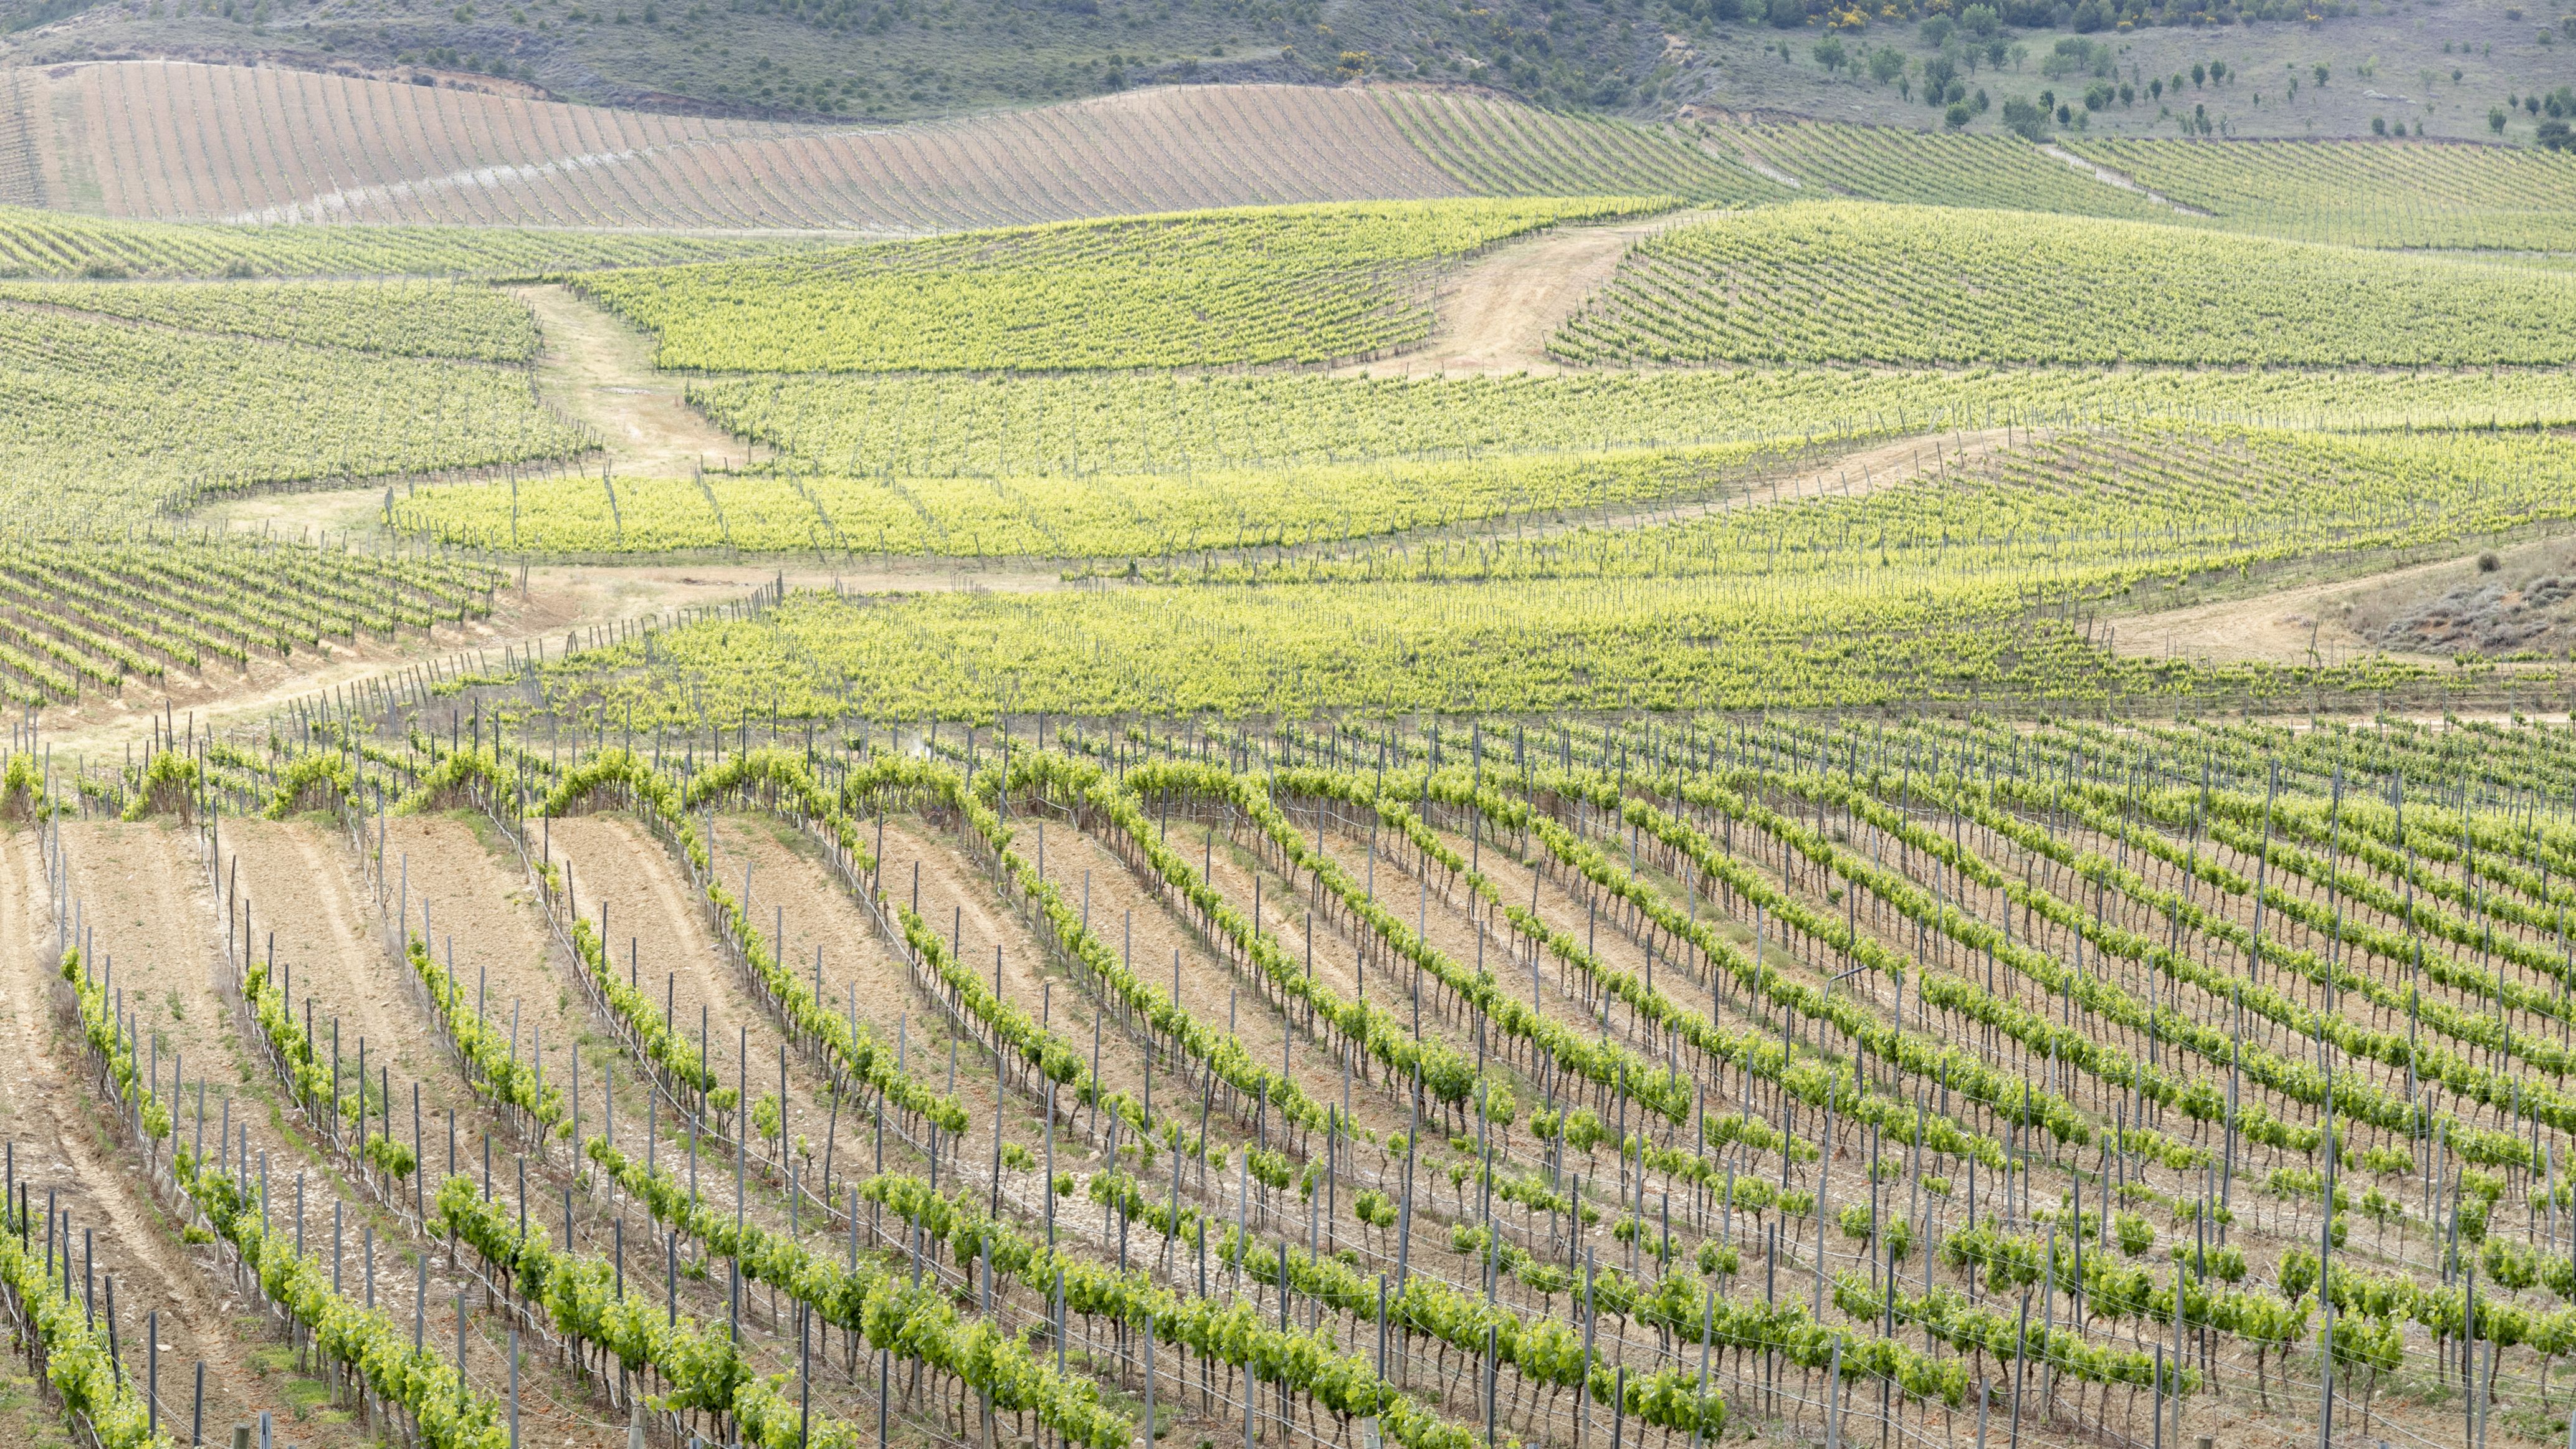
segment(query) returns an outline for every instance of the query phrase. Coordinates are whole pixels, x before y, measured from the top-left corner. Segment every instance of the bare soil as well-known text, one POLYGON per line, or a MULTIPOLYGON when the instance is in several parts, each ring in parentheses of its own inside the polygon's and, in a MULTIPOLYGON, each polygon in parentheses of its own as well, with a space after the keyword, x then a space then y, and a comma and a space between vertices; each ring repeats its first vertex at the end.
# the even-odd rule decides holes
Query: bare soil
MULTIPOLYGON (((156 1202, 132 1154, 102 1115, 66 1007, 68 994, 53 977, 58 935, 36 837, 16 830, 0 841, 0 979, 6 980, 5 1042, 17 1069, 0 1075, 0 1107, 19 1170, 41 1202, 50 1198, 72 1215, 75 1232, 95 1229, 99 1264, 125 1286, 118 1305, 131 1332, 143 1312, 161 1312, 165 1403, 184 1413, 196 1361, 206 1364, 207 1423, 215 1427, 254 1418, 262 1409, 296 1423, 289 1381, 276 1367, 275 1346, 255 1305, 244 1302, 207 1252, 182 1246, 179 1225, 156 1202)), ((83 915, 130 983, 127 999, 159 1041, 164 1074, 180 1051, 191 1082, 212 1071, 216 1102, 236 1078, 213 972, 186 929, 196 873, 192 848, 154 828, 64 827, 87 909, 83 915), (155 942, 149 929, 160 904, 180 906, 178 939, 155 942)), ((324 1446, 357 1443, 343 1426, 298 1424, 298 1433, 324 1446)), ((253 1125, 261 1143, 273 1142, 263 1111, 253 1125)))
POLYGON ((1632 243, 1662 230, 1702 218, 1703 213, 1685 213, 1608 226, 1554 228, 1530 239, 1503 246, 1468 265, 1442 288, 1434 334, 1422 347, 1393 359, 1373 362, 1366 370, 1381 375, 1391 368, 1408 373, 1506 373, 1557 370, 1546 350, 1547 338, 1594 292, 1611 279, 1632 243))
POLYGON ((745 465, 757 459, 757 445, 737 442, 688 406, 678 381, 654 369, 652 340, 562 286, 527 286, 512 291, 535 312, 544 343, 536 364, 538 391, 554 406, 597 431, 616 472, 645 477, 691 477, 696 469, 745 465))
MULTIPOLYGON (((2571 560, 2567 539, 2541 539, 2491 551, 2498 564, 2492 576, 2480 570, 2478 552, 2357 578, 2332 579, 2112 621, 2114 649, 2135 657, 2193 657, 2215 662, 2338 663, 2366 656, 2447 668, 2453 652, 2480 653, 2481 626, 2512 615, 2525 601, 2522 586, 2565 570, 2571 560), (2471 597, 2489 582, 2504 582, 2508 588, 2482 602, 2466 595, 2448 607, 2441 602, 2466 589, 2471 597)), ((2566 623, 2552 611, 2552 621, 2531 637, 2516 631, 2506 649, 2566 649, 2566 623)))
MULTIPOLYGON (((400 1294, 413 1265, 404 1253, 404 1227, 367 1205, 281 1110, 279 1087, 235 1012, 222 950, 223 917, 186 830, 146 823, 66 828, 76 888, 102 962, 111 962, 128 1001, 184 1060, 190 1083, 179 1131, 196 1138, 196 1077, 209 1074, 205 1140, 214 1148, 229 1097, 235 1148, 246 1131, 253 1169, 268 1159, 271 1205, 286 1218, 301 1175, 310 1250, 319 1253, 329 1234, 332 1200, 345 1203, 344 1264, 349 1292, 363 1292, 363 1226, 374 1221, 380 1294, 400 1294)), ((240 1298, 223 1275, 197 1271, 237 1338, 254 1396, 282 1397, 281 1422, 296 1423, 296 1434, 357 1445, 364 1427, 327 1405, 319 1380, 291 1377, 291 1356, 263 1343, 259 1303, 240 1298)), ((602 1422, 583 1391, 549 1371, 520 1378, 520 1410, 541 1432, 581 1446, 623 1444, 623 1428, 602 1422)), ((473 1315, 479 1343, 470 1372, 481 1392, 501 1392, 502 1347, 490 1315, 473 1315)), ((252 897, 252 940, 265 952, 270 924, 287 916, 252 897)), ((441 1273, 433 1260, 429 1302, 450 1302, 463 1282, 441 1273)), ((290 834, 260 840, 264 866, 278 866, 278 851, 295 856, 290 834)), ((311 957, 316 969, 364 969, 346 957, 311 957)), ((311 937, 334 945, 338 934, 326 925, 311 937)), ((321 1029, 328 1003, 316 1003, 313 1025, 321 1029)), ((355 1044, 343 1035, 344 1057, 355 1057, 355 1044)), ((184 1274, 156 1274, 177 1288, 184 1274)), ((343 921, 355 916, 343 894, 343 921)))

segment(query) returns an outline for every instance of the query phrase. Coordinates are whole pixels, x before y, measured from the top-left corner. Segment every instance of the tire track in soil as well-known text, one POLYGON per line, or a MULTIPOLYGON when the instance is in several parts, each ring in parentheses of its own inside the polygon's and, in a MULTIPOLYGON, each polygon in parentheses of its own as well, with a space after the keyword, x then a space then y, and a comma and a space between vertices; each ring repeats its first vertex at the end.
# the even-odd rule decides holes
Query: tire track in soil
MULTIPOLYGON (((460 813, 396 818, 386 823, 387 876, 412 933, 420 933, 425 909, 431 958, 453 968, 465 1002, 481 993, 488 1017, 505 1027, 515 1009, 526 1040, 533 1037, 546 1061, 546 1080, 569 1086, 570 1067, 564 1054, 590 1024, 585 1002, 573 994, 513 853, 505 857, 485 842, 486 824, 460 813)), ((439 1104, 475 1113, 475 1100, 456 1075, 452 1057, 408 982, 398 979, 406 968, 386 959, 373 940, 374 907, 366 889, 346 863, 346 845, 329 842, 342 859, 349 910, 366 916, 362 964, 354 975, 383 991, 397 1013, 416 1020, 426 1076, 437 1075, 439 1104)), ((585 1091, 595 1085, 585 1073, 585 1091)))
POLYGON ((316 1044, 327 1052, 336 1022, 345 1065, 353 1071, 363 1042, 371 1088, 381 1066, 391 1075, 423 1083, 423 1111, 459 1105, 450 1091, 450 1059, 429 1016, 415 1003, 375 932, 370 892, 356 879, 348 851, 308 819, 279 822, 238 820, 226 822, 219 833, 224 877, 239 890, 251 913, 254 950, 273 950, 287 975, 284 984, 299 1012, 310 1002, 316 1044))
MULTIPOLYGON (((6 1039, 19 1069, 0 1075, 0 1112, 17 1147, 17 1168, 41 1198, 50 1189, 78 1230, 97 1229, 100 1263, 124 1282, 119 1313, 139 1332, 141 1312, 161 1310, 165 1406, 185 1415, 196 1360, 207 1365, 206 1417, 213 1427, 253 1419, 263 1410, 294 1424, 296 1410, 278 1381, 252 1363, 269 1321, 232 1286, 208 1249, 190 1250, 178 1241, 180 1226, 151 1195, 122 1143, 102 1120, 76 1031, 63 1025, 54 978, 56 927, 38 841, 31 831, 12 830, 0 853, 0 977, 10 1006, 6 1039)), ((136 984, 126 996, 163 1040, 165 1081, 170 1047, 182 1043, 191 1072, 227 1074, 231 1060, 212 1044, 207 1025, 222 1012, 209 963, 187 949, 184 931, 155 948, 145 938, 152 920, 148 900, 102 892, 108 878, 158 880, 177 890, 193 877, 194 862, 182 858, 157 825, 127 828, 128 840, 101 849, 100 826, 63 825, 84 923, 136 984), (173 1020, 164 992, 184 1003, 185 1019, 173 1020)), ((333 1427, 297 1425, 320 1446, 356 1443, 333 1427)))

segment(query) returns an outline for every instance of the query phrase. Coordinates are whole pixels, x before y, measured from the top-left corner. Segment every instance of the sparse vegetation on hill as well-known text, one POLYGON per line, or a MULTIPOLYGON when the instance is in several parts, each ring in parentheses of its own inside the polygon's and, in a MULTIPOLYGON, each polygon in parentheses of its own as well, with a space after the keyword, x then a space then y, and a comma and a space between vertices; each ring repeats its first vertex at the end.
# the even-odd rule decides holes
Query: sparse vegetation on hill
MULTIPOLYGON (((2447 137, 2484 136, 2490 108, 2564 83, 2558 15, 2488 0, 2456 6, 2267 0, 2005 0, 1998 4, 1901 3, 1872 9, 1828 0, 1521 0, 1465 9, 1410 0, 1327 7, 1309 0, 649 0, 368 1, 355 8, 310 0, 7 0, 6 52, 40 65, 118 55, 247 60, 509 94, 785 120, 924 119, 1114 94, 1138 86, 1226 81, 1466 83, 1548 107, 1660 120, 1685 103, 1940 129, 1953 102, 1970 107, 1958 125, 2000 131, 2002 105, 2049 91, 2068 125, 2126 134, 2178 134, 2185 125, 2227 134, 2349 136, 2420 125, 2447 137), (2174 81, 2217 66, 2225 84, 2174 81)), ((2514 140, 2530 141, 2542 118, 2517 110, 2514 140)))

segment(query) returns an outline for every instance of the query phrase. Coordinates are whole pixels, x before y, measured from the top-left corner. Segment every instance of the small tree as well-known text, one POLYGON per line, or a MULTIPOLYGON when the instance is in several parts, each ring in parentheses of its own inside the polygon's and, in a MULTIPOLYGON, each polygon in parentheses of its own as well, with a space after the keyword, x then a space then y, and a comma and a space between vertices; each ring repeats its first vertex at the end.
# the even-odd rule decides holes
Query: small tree
POLYGON ((2501 137, 2506 127, 2507 117, 2503 107, 2491 107, 2487 119, 2492 132, 2501 137))
POLYGON ((1811 51, 1813 58, 1831 74, 1838 74, 1848 58, 1846 51, 1839 37, 1828 35, 1816 42, 1811 51))
POLYGON ((1882 46, 1870 56, 1867 63, 1869 72, 1877 83, 1884 85, 1902 75, 1907 67, 1906 57, 1892 47, 1882 46))

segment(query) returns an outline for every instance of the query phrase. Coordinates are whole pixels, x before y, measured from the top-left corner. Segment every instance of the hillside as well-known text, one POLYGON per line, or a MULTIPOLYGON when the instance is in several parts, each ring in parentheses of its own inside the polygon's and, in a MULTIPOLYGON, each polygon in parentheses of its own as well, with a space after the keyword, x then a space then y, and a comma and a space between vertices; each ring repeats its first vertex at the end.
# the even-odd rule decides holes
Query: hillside
MULTIPOLYGON (((2371 135, 2377 127, 2486 139, 2489 111, 2569 82, 2561 7, 2474 0, 2441 6, 2250 0, 2006 0, 1983 7, 1913 0, 1873 9, 1826 0, 1508 0, 1469 8, 1412 0, 485 0, 126 0, 0 0, 0 66, 143 57, 264 65, 512 96, 740 119, 918 121, 1107 96, 1142 87, 1215 81, 1331 84, 1355 78, 1478 86, 1547 107, 1664 120, 1682 107, 1940 128, 1948 101, 1967 103, 1969 130, 2000 131, 2002 102, 2048 94, 2087 129, 2121 136, 2175 134, 2206 119, 2215 134, 2317 137, 2371 135)), ((2543 116, 2517 109, 2506 134, 2527 143, 2543 116)), ((0 187, 7 186, 6 132, 0 129, 0 187)))
POLYGON ((700 119, 277 69, 134 61, 0 73, 0 200, 124 218, 651 228, 807 228, 898 233, 1236 205, 1495 194, 1638 192, 1749 201, 1782 193, 1749 169, 1653 130, 1535 112, 1483 94, 1270 85, 1162 87, 956 121, 885 127, 700 119))

